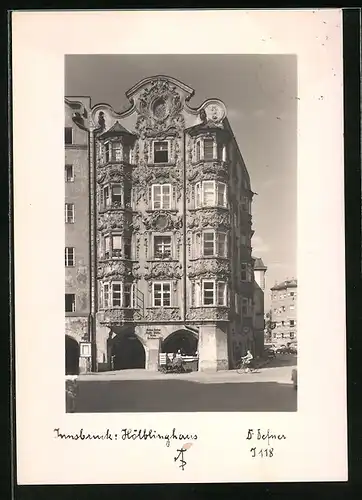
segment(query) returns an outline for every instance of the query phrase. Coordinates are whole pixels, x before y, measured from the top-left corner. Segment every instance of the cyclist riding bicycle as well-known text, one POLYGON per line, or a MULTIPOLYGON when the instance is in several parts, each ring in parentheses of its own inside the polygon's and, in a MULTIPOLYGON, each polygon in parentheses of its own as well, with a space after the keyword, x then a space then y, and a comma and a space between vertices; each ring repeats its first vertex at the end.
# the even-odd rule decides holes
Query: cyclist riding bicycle
POLYGON ((248 351, 247 349, 247 354, 245 356, 241 357, 241 360, 244 366, 246 366, 246 370, 244 371, 248 372, 249 370, 249 368, 248 367, 253 359, 253 356, 249 349, 248 351))

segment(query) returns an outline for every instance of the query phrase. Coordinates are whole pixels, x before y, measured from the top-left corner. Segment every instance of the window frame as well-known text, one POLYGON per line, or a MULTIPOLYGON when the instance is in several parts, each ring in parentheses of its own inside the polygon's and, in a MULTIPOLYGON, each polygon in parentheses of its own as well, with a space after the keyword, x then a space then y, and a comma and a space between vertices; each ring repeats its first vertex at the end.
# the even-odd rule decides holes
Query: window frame
POLYGON ((66 202, 65 205, 65 223, 70 224, 74 224, 75 222, 75 204, 73 203, 66 202), (68 208, 71 207, 71 215, 70 220, 68 220, 68 216, 69 212, 68 208))
POLYGON ((72 163, 66 163, 65 166, 65 182, 67 183, 74 182, 74 164, 72 163), (70 167, 71 171, 71 175, 69 179, 68 176, 68 167, 70 167))
POLYGON ((151 187, 151 209, 154 210, 171 210, 172 208, 172 184, 168 183, 163 183, 165 184, 152 184, 151 187), (156 187, 160 187, 160 206, 159 208, 155 208, 155 189, 156 187), (169 188, 169 207, 167 208, 164 207, 164 190, 165 186, 169 188))
POLYGON ((65 267, 75 267, 76 260, 75 257, 75 247, 65 247, 65 267), (72 251, 71 253, 72 257, 71 258, 69 254, 70 249, 72 251), (71 260, 72 264, 68 262, 70 262, 71 260))
POLYGON ((153 281, 152 284, 152 308, 172 307, 172 285, 171 281, 165 280, 161 281, 153 281), (161 285, 160 296, 161 305, 155 305, 155 286, 157 285, 161 285), (164 287, 166 284, 169 288, 169 291, 165 293, 169 293, 169 305, 164 305, 165 300, 164 299, 164 287))
POLYGON ((198 250, 198 256, 202 258, 228 258, 228 234, 226 231, 222 231, 210 229, 205 229, 200 233, 196 233, 196 241, 198 241, 197 236, 199 234, 201 234, 200 242, 202 247, 198 250), (213 234, 213 251, 212 255, 205 255, 205 234, 213 234), (224 236, 224 251, 221 255, 219 251, 220 248, 220 235, 224 236))
POLYGON ((64 129, 64 141, 65 145, 73 145, 74 143, 74 134, 73 127, 65 126, 64 129), (67 130, 69 131, 70 129, 71 133, 71 141, 69 142, 67 142, 67 130))
POLYGON ((136 289, 135 291, 136 283, 134 282, 123 281, 117 280, 112 281, 101 282, 101 292, 102 296, 101 303, 101 309, 135 309, 135 305, 136 289), (125 286, 130 285, 130 305, 128 306, 125 305, 125 286), (115 293, 119 294, 120 305, 115 305, 114 295, 115 291, 114 289, 114 285, 119 286, 119 290, 115 293), (105 287, 109 287, 106 293, 105 291, 105 287))
POLYGON ((76 294, 74 293, 65 293, 65 313, 72 313, 76 312, 76 294), (70 311, 68 310, 67 312, 66 307, 66 297, 69 296, 73 296, 74 298, 74 300, 72 302, 72 310, 70 311))
POLYGON ((163 165, 171 163, 171 147, 169 138, 164 140, 153 140, 152 143, 152 157, 151 155, 152 160, 152 164, 157 165, 163 165), (167 161, 156 161, 155 156, 156 151, 155 150, 155 145, 159 143, 163 143, 167 144, 167 161))
POLYGON ((227 282, 222 280, 204 279, 201 282, 201 288, 200 286, 201 294, 201 303, 202 307, 228 307, 228 291, 227 282), (206 304, 205 301, 205 284, 212 284, 212 289, 208 289, 209 293, 212 290, 213 296, 212 303, 206 304), (220 296, 219 294, 221 284, 223 287, 223 299, 221 304, 219 300, 220 296))
POLYGON ((101 260, 107 260, 111 259, 118 260, 132 260, 132 236, 126 235, 123 233, 116 231, 114 232, 110 232, 102 235, 100 245, 101 250, 100 254, 101 260), (120 248, 116 248, 116 250, 120 250, 119 255, 116 255, 114 251, 114 238, 120 238, 120 248), (126 252, 126 246, 130 247, 129 248, 129 252, 126 252), (108 246, 108 252, 106 251, 108 246))
POLYGON ((171 260, 173 257, 173 239, 172 234, 158 234, 156 233, 152 235, 152 253, 153 259, 162 261, 167 260, 171 260), (157 257, 156 254, 157 253, 156 248, 156 239, 159 238, 169 238, 169 244, 164 245, 164 241, 162 244, 162 248, 169 246, 169 255, 164 257, 157 257))
POLYGON ((194 188, 194 194, 195 208, 212 207, 217 207, 228 208, 228 186, 226 183, 214 180, 203 180, 195 183, 194 188), (213 202, 210 204, 205 204, 205 183, 213 184, 213 202), (224 187, 223 200, 223 204, 218 204, 219 193, 219 189, 220 185, 224 187))

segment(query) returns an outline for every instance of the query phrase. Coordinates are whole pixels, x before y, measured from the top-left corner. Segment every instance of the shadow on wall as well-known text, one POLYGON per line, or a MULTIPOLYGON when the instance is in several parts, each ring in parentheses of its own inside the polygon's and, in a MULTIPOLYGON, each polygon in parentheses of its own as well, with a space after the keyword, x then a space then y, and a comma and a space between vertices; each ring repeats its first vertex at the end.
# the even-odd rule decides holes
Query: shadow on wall
POLYGON ((292 384, 281 384, 274 382, 262 382, 203 384, 190 381, 174 380, 124 380, 120 381, 79 381, 75 411, 84 413, 111 412, 217 412, 227 411, 244 412, 292 412, 297 411, 297 394, 292 384))

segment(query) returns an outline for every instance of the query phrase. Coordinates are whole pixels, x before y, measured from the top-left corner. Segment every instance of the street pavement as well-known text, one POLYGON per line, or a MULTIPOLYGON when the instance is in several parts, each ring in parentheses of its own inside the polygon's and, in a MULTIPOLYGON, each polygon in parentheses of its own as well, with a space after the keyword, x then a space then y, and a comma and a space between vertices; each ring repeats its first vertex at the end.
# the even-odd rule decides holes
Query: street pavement
POLYGON ((255 373, 239 374, 235 371, 225 371, 213 373, 197 372, 182 374, 166 374, 141 370, 129 370, 81 375, 78 379, 78 392, 75 404, 75 412, 164 412, 249 411, 288 412, 297 410, 297 392, 293 387, 291 376, 292 368, 296 366, 296 357, 291 355, 279 357, 264 368, 255 373))

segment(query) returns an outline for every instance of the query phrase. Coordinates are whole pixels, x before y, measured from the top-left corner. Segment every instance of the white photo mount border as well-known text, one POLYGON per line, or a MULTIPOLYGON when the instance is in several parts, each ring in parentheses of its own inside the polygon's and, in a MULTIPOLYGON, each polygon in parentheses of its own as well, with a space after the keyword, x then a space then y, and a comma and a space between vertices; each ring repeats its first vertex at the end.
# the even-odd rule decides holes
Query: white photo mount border
POLYGON ((108 12, 16 12, 12 14, 14 163, 14 242, 16 323, 17 479, 19 484, 93 484, 189 482, 342 481, 347 479, 344 253, 342 61, 341 10, 217 11, 108 12), (64 195, 64 151, 63 147, 64 105, 64 55, 69 54, 163 54, 167 33, 167 52, 177 54, 277 54, 292 53, 298 56, 298 228, 298 266, 299 404, 297 413, 73 414, 64 414, 64 376, 63 356, 55 357, 53 353, 64 349, 64 195), (176 431, 186 437, 167 447, 164 439, 56 439, 54 428, 67 434, 82 433, 101 434, 150 429, 162 436, 176 431), (286 436, 275 440, 275 453, 262 464, 249 450, 257 446, 247 435, 257 439, 259 428, 262 435, 286 436), (41 103, 47 118, 39 119, 36 127, 29 127, 29 114, 36 103, 41 103), (173 459, 190 443, 186 455, 187 466, 180 468, 173 459), (153 28, 156 17, 167 29, 157 34, 153 28), (327 258, 334 271, 328 274, 321 265, 327 258), (37 324, 29 345, 29 325, 34 324, 35 313, 37 324), (184 37, 186 25, 188 32, 198 34, 197 40, 184 37), (317 288, 310 283, 323 283, 323 301, 317 288), (54 188, 40 190, 37 179, 54 188), (328 333, 328 352, 325 348, 323 331, 328 333), (325 356, 321 359, 319 354, 322 343, 325 356))

